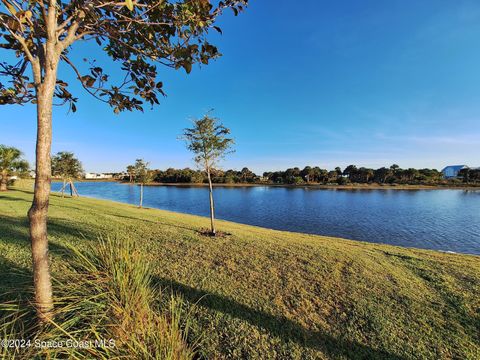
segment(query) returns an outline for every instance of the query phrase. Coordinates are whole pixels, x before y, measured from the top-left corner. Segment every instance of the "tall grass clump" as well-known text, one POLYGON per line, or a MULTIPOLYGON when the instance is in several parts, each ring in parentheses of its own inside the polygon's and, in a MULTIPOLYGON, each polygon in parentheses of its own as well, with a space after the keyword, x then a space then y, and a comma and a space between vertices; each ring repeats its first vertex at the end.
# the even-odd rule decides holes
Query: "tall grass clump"
POLYGON ((194 352, 187 344, 186 339, 189 327, 188 316, 185 320, 184 303, 182 299, 173 295, 169 296, 167 301, 158 301, 162 296, 161 291, 152 286, 150 266, 135 247, 135 243, 130 238, 102 238, 85 252, 76 247, 69 247, 70 258, 62 274, 55 279, 56 299, 54 319, 50 324, 40 325, 35 321, 34 308, 26 301, 19 299, 1 304, 0 309, 0 338, 4 340, 23 339, 26 343, 18 343, 13 347, 0 347, 0 359, 32 359, 37 358, 60 359, 110 359, 114 358, 137 359, 165 359, 180 360, 193 358, 194 352))

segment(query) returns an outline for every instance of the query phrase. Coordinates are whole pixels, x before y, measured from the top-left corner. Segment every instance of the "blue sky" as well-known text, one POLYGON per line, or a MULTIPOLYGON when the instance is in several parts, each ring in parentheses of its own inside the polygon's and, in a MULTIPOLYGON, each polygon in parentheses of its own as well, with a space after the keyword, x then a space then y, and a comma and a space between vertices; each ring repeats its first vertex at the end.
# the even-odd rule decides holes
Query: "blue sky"
MULTIPOLYGON (((200 117, 212 107, 236 138, 236 150, 223 164, 223 168, 239 168, 247 166, 257 172, 309 165, 330 168, 352 164, 377 168, 397 163, 402 167, 442 167, 447 164, 480 165, 480 3, 474 0, 372 1, 323 1, 252 0, 247 12, 236 18, 229 14, 220 21, 224 36, 212 34, 212 42, 218 45, 224 56, 206 67, 195 68, 190 75, 165 68, 160 72, 167 95, 156 108, 144 112, 114 115, 110 108, 85 94, 78 86, 71 87, 79 98, 78 111, 69 115, 66 108, 55 108, 53 152, 64 150, 76 152, 87 171, 119 171, 139 157, 149 160, 153 168, 194 166, 191 155, 177 138, 192 117, 200 117)), ((19 147, 30 161, 34 160, 35 110, 33 106, 1 106, 0 111, 0 142, 19 147)), ((74 58, 102 56, 94 44, 82 44, 74 50, 74 58)), ((76 81, 67 68, 61 68, 59 77, 71 83, 76 81)), ((0 57, 10 59, 4 51, 0 51, 0 57)), ((115 74, 115 66, 108 71, 115 74)))

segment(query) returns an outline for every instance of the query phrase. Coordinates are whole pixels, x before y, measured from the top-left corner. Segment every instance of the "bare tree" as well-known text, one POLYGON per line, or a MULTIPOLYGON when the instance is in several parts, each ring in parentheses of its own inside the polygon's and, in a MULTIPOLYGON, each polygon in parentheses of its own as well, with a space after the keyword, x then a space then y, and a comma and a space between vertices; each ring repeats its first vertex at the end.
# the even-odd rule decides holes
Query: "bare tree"
POLYGON ((14 104, 35 103, 37 111, 36 174, 33 201, 29 213, 35 296, 35 302, 39 319, 44 322, 51 318, 53 306, 52 290, 48 256, 47 221, 51 176, 52 108, 55 98, 61 104, 69 104, 71 110, 75 112, 77 99, 69 90, 69 85, 58 77, 59 64, 63 62, 70 68, 85 90, 97 99, 106 103, 117 113, 127 110, 142 110, 145 102, 153 106, 159 103, 158 96, 164 94, 162 82, 157 80, 157 65, 163 65, 176 69, 183 68, 188 74, 195 63, 208 64, 209 60, 219 56, 218 49, 207 41, 207 35, 211 29, 221 31, 215 24, 216 18, 228 7, 237 14, 249 0, 225 0, 218 2, 207 0, 131 0, 121 1, 99 0, 77 0, 73 1, 45 0, 28 1, 12 0, 0 0, 0 47, 14 53, 19 62, 0 63, 0 76, 7 77, 7 83, 0 83, 0 104, 14 104), (77 65, 69 55, 72 46, 79 41, 94 41, 120 67, 125 76, 118 84, 111 83, 112 78, 92 59, 77 65))
POLYGON ((220 159, 223 159, 225 155, 234 151, 232 147, 234 143, 233 139, 226 137, 230 134, 230 130, 222 125, 218 119, 206 115, 201 119, 197 119, 193 121, 193 127, 184 129, 183 138, 187 144, 187 148, 195 154, 195 162, 204 168, 207 174, 209 186, 210 213, 211 227, 211 233, 214 237, 216 233, 214 207, 213 189, 211 175, 212 171, 220 159))

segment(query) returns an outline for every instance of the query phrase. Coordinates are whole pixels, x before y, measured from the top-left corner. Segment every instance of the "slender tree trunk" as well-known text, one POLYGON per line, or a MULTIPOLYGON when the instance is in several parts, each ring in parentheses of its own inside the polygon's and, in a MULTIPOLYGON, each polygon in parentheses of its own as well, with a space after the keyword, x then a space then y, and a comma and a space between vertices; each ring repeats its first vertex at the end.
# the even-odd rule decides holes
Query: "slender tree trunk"
POLYGON ((73 197, 73 185, 71 179, 69 182, 70 194, 70 196, 73 197))
POLYGON ((210 211, 211 229, 211 233, 214 237, 216 234, 215 222, 214 213, 214 207, 213 188, 211 178, 210 169, 211 168, 207 167, 207 173, 209 185, 209 191, 210 207, 210 211))
POLYGON ((36 154, 36 172, 33 203, 28 213, 30 224, 30 235, 32 251, 33 273, 34 280, 35 302, 38 317, 41 322, 46 322, 52 318, 53 303, 51 278, 50 274, 48 252, 47 225, 47 220, 51 179, 51 153, 52 131, 52 109, 53 97, 56 80, 56 72, 57 62, 48 60, 43 83, 37 85, 37 131, 36 154))
POLYGON ((143 183, 141 183, 140 186, 140 201, 139 208, 142 208, 143 206, 143 183))
POLYGON ((66 181, 64 178, 63 182, 63 186, 61 191, 62 195, 62 198, 64 198, 64 194, 66 185, 66 181))

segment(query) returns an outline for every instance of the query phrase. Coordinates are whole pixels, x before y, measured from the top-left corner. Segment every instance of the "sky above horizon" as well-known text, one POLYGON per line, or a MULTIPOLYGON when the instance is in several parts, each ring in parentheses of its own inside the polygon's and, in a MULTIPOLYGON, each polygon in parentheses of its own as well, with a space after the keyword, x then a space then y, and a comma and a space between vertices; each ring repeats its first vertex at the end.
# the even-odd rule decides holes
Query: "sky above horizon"
MULTIPOLYGON (((251 0, 249 8, 237 18, 227 13, 219 22, 224 34, 211 34, 211 42, 218 46, 223 56, 206 67, 194 67, 191 74, 166 68, 159 69, 167 96, 152 111, 147 105, 145 112, 114 114, 110 108, 82 91, 67 68, 60 68, 60 78, 72 84, 73 95, 79 98, 76 114, 68 113, 68 107, 54 108, 52 152, 73 151, 82 162, 85 170, 91 172, 121 171, 139 157, 149 161, 154 169, 195 167, 192 157, 178 137, 193 117, 200 117, 210 109, 232 130, 236 151, 222 163, 222 167, 239 169, 246 166, 258 173, 308 165, 331 169, 349 164, 377 168, 395 163, 404 168, 441 168, 450 164, 480 165, 480 2, 438 0, 406 1, 329 1, 307 0, 296 6, 288 0, 251 0)), ((0 106, 0 143, 20 148, 33 165, 35 145, 35 106, 0 106)), ((75 47, 73 58, 80 61, 84 56, 103 58, 96 44, 86 43, 75 47)), ((5 50, 0 50, 0 59, 12 60, 5 50)), ((121 72, 115 64, 106 71, 112 74, 121 72)))

